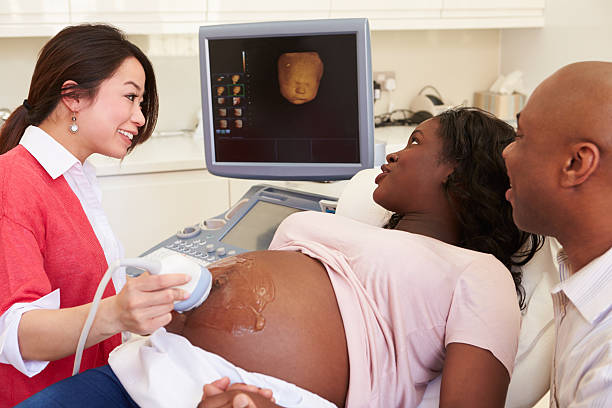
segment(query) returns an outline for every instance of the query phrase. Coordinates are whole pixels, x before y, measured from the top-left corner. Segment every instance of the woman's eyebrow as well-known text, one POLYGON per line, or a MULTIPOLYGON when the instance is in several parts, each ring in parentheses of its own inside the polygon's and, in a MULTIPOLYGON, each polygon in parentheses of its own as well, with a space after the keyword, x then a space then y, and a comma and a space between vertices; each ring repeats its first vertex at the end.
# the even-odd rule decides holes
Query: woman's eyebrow
POLYGON ((139 92, 141 89, 141 87, 133 81, 129 80, 124 83, 124 85, 133 85, 139 92))

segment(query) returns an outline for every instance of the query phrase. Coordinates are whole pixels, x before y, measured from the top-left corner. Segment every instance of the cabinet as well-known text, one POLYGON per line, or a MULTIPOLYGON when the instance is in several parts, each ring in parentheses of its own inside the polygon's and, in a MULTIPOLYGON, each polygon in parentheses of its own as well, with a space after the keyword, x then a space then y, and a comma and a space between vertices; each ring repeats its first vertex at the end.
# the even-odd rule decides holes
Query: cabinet
POLYGON ((44 0, 4 0, 0 12, 0 37, 43 36, 52 36, 60 30, 66 25, 70 23, 69 8, 69 0, 56 0, 52 1, 44 0))
POLYGON ((226 1, 220 0, 208 0, 207 22, 239 22, 325 18, 353 18, 368 17, 372 30, 435 29, 481 28, 535 27, 544 25, 544 0, 380 0, 375 2, 368 0, 312 0, 308 2, 297 2, 273 0, 264 0, 256 2, 245 0, 226 1))
POLYGON ((544 25, 544 14, 545 0, 444 0, 441 17, 443 20, 448 21, 456 28, 490 28, 541 27, 544 25))
POLYGON ((371 29, 376 30, 411 29, 427 29, 432 27, 432 21, 437 23, 440 19, 442 4, 442 0, 385 0, 374 2, 367 0, 332 0, 331 5, 330 17, 335 18, 353 18, 364 17, 369 18, 371 29))
POLYGON ((107 22, 115 25, 130 34, 196 34, 200 25, 209 24, 282 20, 368 17, 373 30, 455 29, 486 28, 543 27, 545 0, 312 0, 306 1, 264 0, 255 1, 245 0, 112 0, 5 0, 0 15, 0 36, 50 36, 66 25, 85 22, 107 22))
POLYGON ((98 181, 102 191, 102 204, 113 230, 125 248, 126 257, 135 257, 175 233, 183 227, 194 224, 223 212, 229 208, 228 189, 227 179, 211 175, 205 170, 182 171, 106 176, 99 176, 98 181))
POLYGON ((330 17, 369 17, 371 30, 455 29, 533 27, 540 27, 544 25, 544 14, 545 0, 380 0, 376 2, 365 0, 331 0, 330 17))
POLYGON ((287 1, 279 0, 260 0, 256 1, 244 0, 234 0, 230 1, 222 0, 208 0, 208 21, 213 23, 220 22, 226 23, 231 22, 266 21, 275 20, 318 19, 329 18, 330 0, 287 1))
POLYGON ((71 23, 92 22, 108 22, 120 28, 130 34, 155 34, 178 33, 196 33, 200 25, 204 24, 206 18, 207 2, 203 0, 116 0, 112 1, 104 0, 70 0, 71 11, 70 16, 71 23))

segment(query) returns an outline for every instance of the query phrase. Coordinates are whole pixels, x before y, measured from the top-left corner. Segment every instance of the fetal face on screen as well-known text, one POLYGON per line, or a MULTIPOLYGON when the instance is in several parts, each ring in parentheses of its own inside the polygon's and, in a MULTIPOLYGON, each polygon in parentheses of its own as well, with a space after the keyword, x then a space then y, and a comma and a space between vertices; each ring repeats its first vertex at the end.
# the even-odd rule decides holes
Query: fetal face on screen
POLYGON ((280 85, 280 90, 283 97, 293 104, 303 104, 311 101, 317 96, 320 80, 323 74, 324 65, 317 52, 297 52, 282 54, 278 60, 278 77, 280 85))

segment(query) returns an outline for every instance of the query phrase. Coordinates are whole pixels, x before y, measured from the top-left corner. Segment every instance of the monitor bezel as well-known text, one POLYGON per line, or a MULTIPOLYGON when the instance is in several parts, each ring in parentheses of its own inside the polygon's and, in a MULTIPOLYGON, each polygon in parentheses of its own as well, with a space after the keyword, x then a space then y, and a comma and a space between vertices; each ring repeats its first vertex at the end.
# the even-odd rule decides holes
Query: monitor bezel
POLYGON ((201 26, 199 30, 200 73, 204 146, 206 165, 209 172, 215 175, 236 178, 279 180, 336 180, 349 179, 360 170, 373 167, 374 156, 373 147, 374 134, 373 113, 373 96, 370 43, 370 33, 368 20, 363 17, 353 19, 338 19, 287 21, 201 26), (210 63, 208 45, 208 40, 243 38, 314 35, 326 34, 355 34, 356 38, 358 99, 359 163, 317 163, 253 162, 220 162, 215 159, 214 128, 212 103, 210 63))

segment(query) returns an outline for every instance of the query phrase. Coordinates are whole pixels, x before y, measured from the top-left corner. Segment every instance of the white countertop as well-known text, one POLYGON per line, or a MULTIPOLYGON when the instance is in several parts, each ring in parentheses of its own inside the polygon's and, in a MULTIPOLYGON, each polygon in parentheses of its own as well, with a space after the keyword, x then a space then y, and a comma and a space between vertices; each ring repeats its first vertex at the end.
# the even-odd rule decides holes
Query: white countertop
MULTIPOLYGON (((110 176, 188 170, 200 170, 206 168, 203 141, 201 136, 194 137, 193 133, 186 132, 182 133, 178 132, 175 136, 154 136, 144 143, 136 147, 133 152, 121 160, 95 154, 87 160, 96 168, 97 176, 110 176)), ((375 129, 375 142, 386 142, 386 154, 404 148, 410 135, 415 128, 408 126, 389 126, 375 129)))
POLYGON ((154 136, 142 144, 135 147, 133 151, 122 160, 112 158, 96 154, 92 155, 88 160, 96 169, 97 176, 107 176, 189 170, 206 169, 204 154, 203 140, 199 138, 194 138, 192 133, 181 133, 173 136, 154 136))
POLYGON ((409 138, 416 126, 387 126, 383 127, 375 128, 375 142, 383 142, 387 144, 385 150, 387 154, 403 149, 406 145, 409 138))

